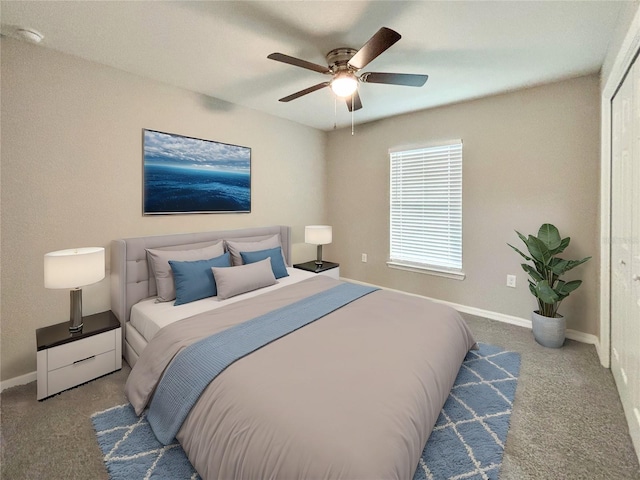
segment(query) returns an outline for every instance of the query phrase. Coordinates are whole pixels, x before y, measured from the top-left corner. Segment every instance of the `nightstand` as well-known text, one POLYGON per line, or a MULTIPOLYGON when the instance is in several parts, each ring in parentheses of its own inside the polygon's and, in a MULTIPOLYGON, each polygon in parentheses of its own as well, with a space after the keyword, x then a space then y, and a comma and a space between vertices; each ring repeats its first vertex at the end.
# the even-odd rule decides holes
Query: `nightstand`
POLYGON ((306 263, 294 264, 292 267, 315 273, 332 277, 332 278, 339 279, 339 265, 340 264, 326 261, 323 261, 322 266, 317 266, 314 261, 304 262, 306 263))
POLYGON ((122 368, 121 325, 113 313, 108 311, 83 317, 83 331, 70 333, 68 321, 36 330, 37 348, 37 399, 40 400, 122 368))

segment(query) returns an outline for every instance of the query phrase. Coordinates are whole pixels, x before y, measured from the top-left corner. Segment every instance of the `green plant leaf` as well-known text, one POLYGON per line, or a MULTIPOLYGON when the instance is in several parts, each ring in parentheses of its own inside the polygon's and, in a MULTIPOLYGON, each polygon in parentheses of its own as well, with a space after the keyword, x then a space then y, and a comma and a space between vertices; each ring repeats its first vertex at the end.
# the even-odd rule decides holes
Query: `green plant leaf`
POLYGON ((571 292, 575 290, 581 285, 582 281, 580 280, 574 280, 566 283, 562 282, 564 284, 556 286, 556 291, 560 296, 564 297, 568 296, 571 292))
POLYGON ((543 280, 543 277, 539 274, 537 270, 530 265, 528 264, 521 264, 522 267, 524 271, 530 275, 536 282, 539 282, 543 280))
POLYGON ((559 300, 559 298, 555 291, 554 291, 545 279, 537 284, 535 289, 536 295, 543 303, 548 304, 553 304, 559 300))
POLYGON ((568 264, 566 270, 565 268, 565 272, 570 270, 587 261, 593 257, 589 256, 580 260, 572 260, 568 261, 568 264))
POLYGON ((558 296, 559 298, 558 302, 562 301, 568 294, 563 294, 563 287, 567 283, 561 280, 558 280, 554 286, 552 287, 558 296))
POLYGON ((553 273, 559 276, 563 274, 567 269, 567 267, 569 263, 568 261, 560 258, 553 258, 550 263, 549 266, 553 273))
POLYGON ((541 263, 546 266, 552 258, 549 250, 545 244, 541 240, 536 237, 529 235, 527 242, 527 247, 533 258, 541 263))
POLYGON ((534 260, 530 257, 526 255, 517 248, 511 245, 512 244, 506 244, 509 246, 522 256, 524 258, 528 261, 532 261, 534 260))
POLYGON ((544 243, 548 250, 553 251, 560 247, 561 243, 561 238, 557 228, 554 225, 546 223, 541 226, 538 232, 538 239, 544 243))
POLYGON ((569 244, 570 242, 570 237, 567 237, 563 239, 562 238, 560 246, 552 252, 553 255, 557 255, 563 252, 569 244))
POLYGON ((521 240, 526 244, 527 242, 527 237, 522 234, 516 230, 517 231, 515 231, 521 240))

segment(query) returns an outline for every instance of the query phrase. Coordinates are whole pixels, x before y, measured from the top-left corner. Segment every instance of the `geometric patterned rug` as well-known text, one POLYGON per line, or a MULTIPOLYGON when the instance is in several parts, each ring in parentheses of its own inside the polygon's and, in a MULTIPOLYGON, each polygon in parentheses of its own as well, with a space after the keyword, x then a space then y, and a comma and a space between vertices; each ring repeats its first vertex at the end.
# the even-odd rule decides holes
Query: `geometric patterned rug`
POLYGON ((146 412, 138 418, 131 404, 127 403, 93 414, 91 418, 109 475, 112 480, 171 479, 188 479, 195 480, 200 478, 191 464, 183 450, 177 442, 166 446, 162 445, 156 438, 146 418, 146 412))
MULTIPOLYGON (((520 366, 520 355, 488 344, 479 344, 480 349, 468 353, 461 367, 453 387, 426 445, 414 476, 414 480, 464 479, 474 480, 498 478, 520 366)), ((129 403, 92 414, 91 418, 110 478, 114 480, 171 479, 200 479, 179 444, 175 443, 165 446, 158 442, 146 419, 146 413, 138 418, 129 403)))
POLYGON ((452 389, 424 449, 413 480, 436 479, 498 479, 520 367, 520 356, 517 352, 506 351, 492 345, 479 343, 479 350, 473 350, 468 353, 460 369, 452 389))

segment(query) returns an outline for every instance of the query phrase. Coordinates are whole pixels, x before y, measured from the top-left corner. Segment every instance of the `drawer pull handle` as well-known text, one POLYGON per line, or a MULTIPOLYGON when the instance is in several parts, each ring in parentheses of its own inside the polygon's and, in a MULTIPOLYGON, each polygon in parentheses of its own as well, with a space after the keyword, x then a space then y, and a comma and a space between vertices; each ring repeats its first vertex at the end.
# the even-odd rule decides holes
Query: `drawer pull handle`
POLYGON ((77 364, 91 359, 95 358, 95 355, 79 360, 75 361, 74 360, 73 364, 77 364))

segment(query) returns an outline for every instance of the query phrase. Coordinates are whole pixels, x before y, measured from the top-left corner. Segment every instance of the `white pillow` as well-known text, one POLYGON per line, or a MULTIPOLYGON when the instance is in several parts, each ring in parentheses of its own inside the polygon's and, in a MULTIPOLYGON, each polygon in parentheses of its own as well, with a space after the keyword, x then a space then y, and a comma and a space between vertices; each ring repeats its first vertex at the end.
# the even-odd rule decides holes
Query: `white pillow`
POLYGON ((223 300, 244 293, 275 284, 276 280, 272 270, 270 258, 265 258, 264 260, 249 264, 232 267, 211 267, 216 285, 218 299, 223 300))
MULTIPOLYGON (((282 247, 279 234, 277 234, 261 241, 243 241, 225 240, 226 247, 227 251, 231 254, 232 266, 236 266, 243 265, 243 261, 240 252, 248 252, 259 251, 278 247, 282 247)), ((285 265, 287 264, 286 260, 283 252, 283 258, 285 265)))
POLYGON ((169 260, 180 261, 206 260, 224 255, 224 246, 222 240, 210 246, 196 249, 180 250, 146 249, 147 253, 147 257, 156 281, 158 300, 163 302, 175 300, 176 294, 173 275, 169 260))

